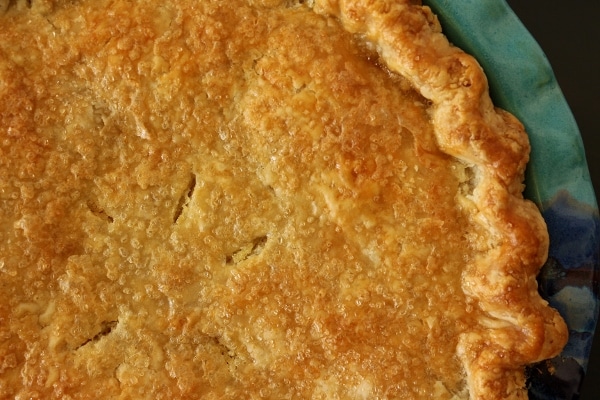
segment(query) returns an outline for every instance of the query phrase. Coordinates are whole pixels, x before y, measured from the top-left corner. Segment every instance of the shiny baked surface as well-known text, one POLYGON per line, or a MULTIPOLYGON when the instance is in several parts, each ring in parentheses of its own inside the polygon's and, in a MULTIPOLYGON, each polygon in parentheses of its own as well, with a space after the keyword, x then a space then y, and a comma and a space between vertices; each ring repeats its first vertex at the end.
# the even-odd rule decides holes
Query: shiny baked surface
POLYGON ((7 396, 159 398, 308 398, 495 398, 524 396, 522 366, 558 352, 565 337, 562 321, 538 297, 534 277, 546 256, 547 236, 539 212, 519 195, 529 145, 520 123, 490 105, 484 77, 472 59, 446 43, 429 9, 399 2, 345 3, 247 2, 37 2, 12 4, 1 18, 0 45, 0 253, 2 300, 0 304, 0 392, 7 396))

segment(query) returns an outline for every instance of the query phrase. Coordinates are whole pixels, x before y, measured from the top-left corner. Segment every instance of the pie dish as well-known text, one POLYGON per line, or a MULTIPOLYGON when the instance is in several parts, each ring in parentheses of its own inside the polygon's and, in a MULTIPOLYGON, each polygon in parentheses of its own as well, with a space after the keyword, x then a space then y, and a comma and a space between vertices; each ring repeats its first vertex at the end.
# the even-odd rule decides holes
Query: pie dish
POLYGON ((562 317, 540 297, 535 277, 548 255, 548 232, 537 206, 521 196, 530 143, 519 120, 492 105, 485 76, 475 59, 448 43, 433 12, 414 1, 271 1, 215 2, 6 2, 0 35, 0 88, 2 143, 0 158, 2 303, 0 392, 8 397, 195 398, 405 398, 474 399, 527 398, 524 366, 558 355, 568 337, 562 317))

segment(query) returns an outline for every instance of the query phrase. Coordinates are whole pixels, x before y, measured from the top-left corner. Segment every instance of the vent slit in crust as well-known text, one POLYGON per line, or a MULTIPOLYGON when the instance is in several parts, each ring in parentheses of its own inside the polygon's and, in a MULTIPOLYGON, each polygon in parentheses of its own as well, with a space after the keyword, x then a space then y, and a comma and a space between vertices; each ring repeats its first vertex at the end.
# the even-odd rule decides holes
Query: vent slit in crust
POLYGON ((100 206, 95 201, 89 200, 87 204, 88 209, 97 217, 106 221, 109 223, 113 223, 114 222, 114 218, 110 215, 100 206))
POLYGON ((113 321, 103 321, 101 324, 101 328, 99 332, 91 338, 87 340, 76 348, 79 349, 87 345, 87 344, 96 342, 102 338, 110 334, 116 327, 118 323, 118 319, 113 321))
POLYGON ((192 173, 188 184, 186 189, 178 201, 173 218, 173 222, 176 224, 184 209, 188 205, 191 200, 196 184, 196 174, 192 173))
POLYGON ((252 241, 247 243, 232 253, 226 256, 225 260, 227 265, 233 265, 238 264, 254 256, 258 256, 262 251, 268 239, 266 235, 262 235, 253 239, 252 241))

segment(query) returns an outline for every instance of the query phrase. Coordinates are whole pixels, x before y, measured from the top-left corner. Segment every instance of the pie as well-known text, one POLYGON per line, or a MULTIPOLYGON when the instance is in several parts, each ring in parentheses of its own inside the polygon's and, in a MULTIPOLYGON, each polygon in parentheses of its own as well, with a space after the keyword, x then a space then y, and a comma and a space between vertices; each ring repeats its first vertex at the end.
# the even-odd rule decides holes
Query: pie
POLYGON ((485 75, 476 60, 448 42, 433 11, 414 0, 181 0, 0 0, 0 353, 0 398, 5 399, 243 399, 526 399, 525 366, 558 355, 568 333, 562 318, 538 295, 536 275, 548 255, 548 234, 539 210, 521 195, 530 145, 520 121, 491 103, 485 75))

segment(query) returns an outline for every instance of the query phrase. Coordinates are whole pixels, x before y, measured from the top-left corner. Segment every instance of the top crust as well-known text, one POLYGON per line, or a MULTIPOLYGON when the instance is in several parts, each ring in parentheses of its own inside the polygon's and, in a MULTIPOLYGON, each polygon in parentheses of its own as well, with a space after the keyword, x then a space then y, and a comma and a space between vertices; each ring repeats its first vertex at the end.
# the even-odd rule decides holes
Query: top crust
POLYGON ((522 126, 513 116, 492 106, 484 74, 475 59, 448 43, 432 10, 414 1, 145 1, 35 1, 0 2, 0 224, 0 398, 353 398, 527 399, 523 366, 557 355, 568 338, 564 320, 539 297, 535 278, 548 253, 548 235, 539 211, 520 194, 530 146, 522 126))

